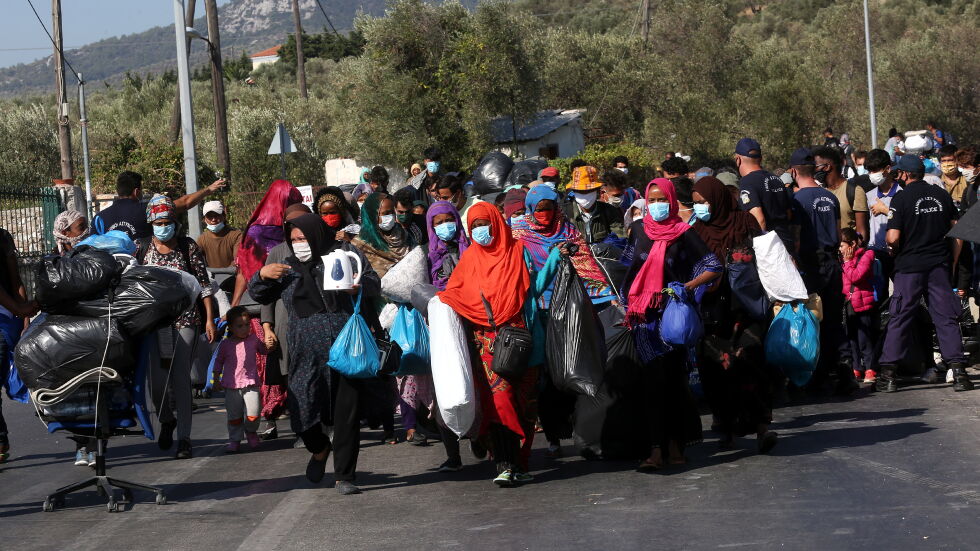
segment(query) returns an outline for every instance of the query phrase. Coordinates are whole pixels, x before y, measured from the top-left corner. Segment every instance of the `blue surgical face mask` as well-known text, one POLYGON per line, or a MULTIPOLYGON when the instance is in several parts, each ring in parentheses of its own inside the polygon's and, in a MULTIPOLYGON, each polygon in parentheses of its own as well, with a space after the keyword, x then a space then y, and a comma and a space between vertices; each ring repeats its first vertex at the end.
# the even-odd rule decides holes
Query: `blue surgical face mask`
POLYGON ((455 222, 444 222, 433 229, 438 238, 444 241, 449 241, 456 235, 457 225, 455 222))
POLYGON ((427 171, 434 174, 439 172, 441 166, 439 161, 430 161, 426 163, 426 167, 427 171))
POLYGON ((863 175, 868 174, 868 170, 862 165, 856 167, 856 171, 858 175, 863 175))
POLYGON ((523 219, 524 219, 525 215, 515 215, 517 216, 512 216, 509 220, 509 225, 513 226, 516 223, 523 219))
POLYGON ((176 223, 171 223, 164 226, 160 226, 154 225, 153 230, 154 236, 162 242, 166 242, 173 238, 176 228, 176 223))
POLYGON ((221 222, 217 224, 207 224, 207 229, 213 233, 217 233, 221 231, 225 226, 225 222, 221 222))
POLYGON ((482 246, 488 246, 492 242, 493 238, 491 234, 491 226, 479 226, 471 230, 471 236, 474 241, 482 246))
POLYGON ((669 203, 663 202, 656 203, 652 203, 648 204, 648 210, 652 218, 656 221, 660 222, 668 218, 670 211, 670 207, 669 203))
POLYGON ((693 213, 695 217, 699 220, 703 222, 709 221, 711 216, 710 209, 708 204, 701 204, 697 203, 693 205, 693 213))

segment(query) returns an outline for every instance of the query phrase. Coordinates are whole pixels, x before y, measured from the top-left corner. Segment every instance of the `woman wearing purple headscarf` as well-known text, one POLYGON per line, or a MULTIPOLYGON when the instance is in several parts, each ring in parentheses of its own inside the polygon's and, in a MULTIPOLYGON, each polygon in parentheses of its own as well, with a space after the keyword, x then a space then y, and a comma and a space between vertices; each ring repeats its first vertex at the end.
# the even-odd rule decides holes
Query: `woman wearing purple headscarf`
POLYGON ((463 232, 460 214, 450 202, 444 201, 438 201, 431 205, 426 214, 426 227, 429 238, 428 242, 429 250, 428 254, 432 284, 437 287, 440 291, 445 290, 448 280, 461 255, 469 245, 469 241, 463 232))
MULTIPOLYGON (((437 201, 431 205, 426 213, 426 226, 429 239, 428 246, 429 250, 428 254, 432 283, 439 291, 444 291, 448 281, 462 254, 470 244, 464 232, 460 214, 453 204, 447 201, 437 201)), ((438 419, 438 425, 441 435, 441 439, 446 450, 447 460, 438 468, 439 472, 455 472, 462 468, 458 437, 438 419)), ((436 406, 433 411, 439 411, 436 406)))

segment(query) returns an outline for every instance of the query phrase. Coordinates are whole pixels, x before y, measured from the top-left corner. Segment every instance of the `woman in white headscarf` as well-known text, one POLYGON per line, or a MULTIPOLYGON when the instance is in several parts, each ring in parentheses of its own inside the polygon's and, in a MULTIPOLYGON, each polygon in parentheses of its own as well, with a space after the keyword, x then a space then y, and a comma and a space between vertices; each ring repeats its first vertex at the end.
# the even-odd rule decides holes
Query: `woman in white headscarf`
POLYGON ((65 254, 75 247, 75 245, 90 235, 91 231, 87 220, 84 214, 75 210, 66 210, 56 217, 54 222, 53 233, 57 246, 57 254, 65 254))

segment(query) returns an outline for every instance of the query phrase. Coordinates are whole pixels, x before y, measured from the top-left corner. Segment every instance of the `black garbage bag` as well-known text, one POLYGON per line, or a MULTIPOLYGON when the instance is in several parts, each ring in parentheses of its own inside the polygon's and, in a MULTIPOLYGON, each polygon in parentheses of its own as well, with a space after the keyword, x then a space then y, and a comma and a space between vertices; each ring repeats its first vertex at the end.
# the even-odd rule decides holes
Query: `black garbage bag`
POLYGON ((64 256, 50 256, 43 259, 38 265, 36 275, 36 297, 43 311, 54 311, 77 300, 89 298, 102 294, 120 274, 123 269, 110 253, 87 246, 81 246, 64 256))
POLYGON ((135 367, 134 340, 120 329, 120 322, 116 319, 93 318, 61 315, 48 315, 35 321, 15 347, 15 364, 20 375, 30 389, 55 389, 81 373, 100 366, 110 367, 125 375, 135 367))
POLYGON ((597 243, 590 245, 593 255, 612 285, 616 294, 622 297, 624 290, 620 288, 626 277, 628 266, 620 262, 624 251, 611 243, 597 243))
POLYGON ((538 173, 549 165, 546 160, 533 159, 518 162, 514 164, 507 179, 507 186, 519 185, 524 186, 538 179, 538 173))
POLYGON ((513 160, 509 156, 498 151, 494 151, 485 155, 478 164, 472 175, 473 186, 475 193, 480 195, 503 191, 508 177, 514 164, 513 160))
POLYGON ((101 296, 87 300, 79 301, 71 308, 70 313, 77 316, 96 317, 108 316, 110 297, 112 302, 112 318, 119 321, 123 329, 132 336, 140 336, 171 324, 190 307, 190 298, 182 283, 182 276, 177 271, 155 266, 133 266, 121 276, 118 283, 101 296))
MULTIPOLYGON (((649 456, 652 442, 648 421, 648 407, 643 374, 644 366, 636 347, 633 331, 624 326, 618 325, 611 327, 606 325, 607 367, 602 389, 596 400, 602 400, 596 407, 604 407, 604 416, 591 415, 592 423, 601 422, 601 448, 603 459, 633 460, 649 456)), ((597 431, 593 428, 583 427, 582 432, 591 435, 597 431)))
POLYGON ((564 257, 560 262, 550 303, 546 350, 549 373, 556 388, 564 392, 594 396, 601 383, 606 365, 605 341, 601 327, 583 283, 568 258, 564 257))

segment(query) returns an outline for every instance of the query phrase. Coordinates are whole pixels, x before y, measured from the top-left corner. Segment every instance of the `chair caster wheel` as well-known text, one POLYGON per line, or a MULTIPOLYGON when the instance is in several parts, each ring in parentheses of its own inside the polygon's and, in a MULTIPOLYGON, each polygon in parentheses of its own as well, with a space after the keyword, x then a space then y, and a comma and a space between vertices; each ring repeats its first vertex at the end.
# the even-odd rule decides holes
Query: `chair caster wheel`
POLYGON ((51 512, 54 510, 55 506, 54 502, 50 499, 45 499, 42 506, 42 511, 47 512, 51 512))
POLYGON ((167 499, 165 495, 161 493, 160 493, 156 495, 156 499, 155 501, 157 505, 166 505, 167 503, 167 499))
POLYGON ((107 506, 108 512, 113 513, 114 513, 119 511, 119 503, 115 501, 108 501, 107 506))

